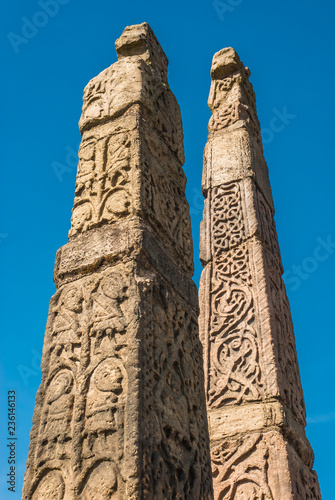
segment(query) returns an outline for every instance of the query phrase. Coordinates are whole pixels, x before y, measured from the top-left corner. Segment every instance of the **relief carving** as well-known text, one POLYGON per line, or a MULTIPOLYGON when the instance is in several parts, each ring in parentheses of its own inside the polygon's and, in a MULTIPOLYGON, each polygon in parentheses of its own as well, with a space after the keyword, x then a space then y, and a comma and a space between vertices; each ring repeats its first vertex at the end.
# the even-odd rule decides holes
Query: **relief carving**
POLYGON ((214 258, 218 259, 222 253, 239 244, 245 239, 245 226, 240 187, 239 183, 228 183, 212 189, 212 232, 213 252, 214 258))
POLYGON ((65 492, 65 486, 64 481, 61 474, 59 470, 52 470, 45 475, 40 481, 35 491, 32 496, 32 500, 63 500, 65 492))
MULTIPOLYGON (((49 357, 49 374, 44 383, 45 388, 44 404, 42 409, 35 456, 37 466, 56 464, 66 468, 72 466, 77 473, 83 468, 91 467, 97 460, 107 459, 122 462, 125 451, 124 423, 128 390, 127 372, 123 360, 128 343, 127 338, 129 324, 136 299, 133 282, 127 266, 120 265, 95 276, 83 278, 78 283, 66 285, 57 293, 50 306, 50 316, 49 335, 46 341, 46 351, 49 357)), ((77 480, 73 477, 71 488, 75 486, 77 480)), ((89 485, 85 491, 89 491, 89 485)))
POLYGON ((158 166, 146 163, 142 181, 143 181, 142 195, 144 212, 148 218, 152 221, 164 240, 170 244, 173 243, 173 250, 177 252, 181 261, 186 263, 188 268, 193 268, 193 251, 189 209, 187 201, 180 186, 173 180, 171 176, 167 176, 163 169, 158 166))
POLYGON ((194 264, 189 209, 185 195, 186 180, 181 168, 184 161, 182 125, 178 103, 166 83, 167 60, 154 42, 150 28, 145 24, 127 29, 122 40, 117 43, 118 62, 94 78, 85 89, 80 127, 83 137, 80 151, 67 260, 57 279, 58 290, 51 302, 42 362, 43 378, 37 401, 23 498, 66 500, 149 499, 169 499, 212 500, 212 489, 201 352, 198 336, 196 291, 190 277, 194 264), (104 232, 104 227, 121 219, 122 223, 104 232), (119 253, 117 235, 122 232, 123 246, 119 253))
POLYGON ((220 500, 233 500, 237 499, 254 500, 275 500, 273 494, 269 486, 268 469, 269 448, 266 442, 260 433, 255 433, 253 435, 228 439, 212 449, 212 462, 215 499, 220 500))
POLYGON ((121 334, 125 333, 126 324, 125 319, 125 315, 122 306, 124 309, 124 302, 128 300, 129 294, 130 281, 127 276, 116 272, 108 272, 99 283, 97 289, 92 295, 93 300, 92 311, 92 317, 95 327, 107 325, 114 334, 121 334))
POLYGON ((250 281, 249 256, 246 245, 238 250, 234 250, 226 253, 226 261, 214 267, 211 297, 211 323, 209 337, 210 360, 209 379, 208 404, 214 408, 228 404, 260 399, 264 393, 260 364, 259 343, 258 334, 255 328, 255 314, 253 294, 250 281))
POLYGON ((259 190, 257 190, 258 200, 258 206, 262 235, 262 243, 268 248, 271 253, 273 257, 273 261, 277 267, 280 274, 284 273, 283 272, 281 261, 281 257, 275 223, 272 211, 266 201, 264 197, 259 190))
POLYGON ((249 81, 250 72, 249 69, 244 67, 234 49, 228 48, 221 51, 214 56, 212 70, 212 82, 208 104, 213 113, 208 126, 210 134, 213 134, 231 126, 245 126, 258 145, 261 152, 263 148, 260 127, 256 111, 255 96, 252 85, 249 81))
POLYGON ((288 406, 299 421, 305 426, 306 422, 304 401, 299 372, 299 368, 296 351, 292 321, 288 301, 284 284, 281 278, 275 280, 273 274, 269 281, 273 319, 272 325, 274 338, 276 339, 276 344, 278 351, 278 366, 280 377, 280 390, 283 398, 288 406))
POLYGON ((47 386, 45 398, 45 403, 39 437, 40 443, 40 447, 38 451, 38 458, 39 464, 43 463, 47 460, 70 458, 71 453, 72 425, 73 408, 75 395, 75 387, 73 373, 69 369, 64 369, 55 374, 47 386))
POLYGON ((251 107, 236 101, 229 102, 227 99, 228 102, 222 105, 214 111, 209 123, 208 128, 210 134, 217 132, 234 125, 244 126, 249 130, 262 152, 263 147, 259 121, 258 122, 257 116, 251 107))
POLYGON ((101 118, 107 114, 109 109, 109 103, 105 98, 108 85, 107 79, 103 79, 92 79, 87 85, 84 90, 83 100, 84 102, 81 121, 85 120, 84 119, 88 121, 96 119, 101 118))
POLYGON ((118 493, 118 476, 116 467, 112 462, 104 461, 99 463, 91 470, 85 482, 84 487, 80 496, 80 500, 105 500, 120 499, 121 497, 118 493))
POLYGON ((60 297, 57 305, 53 309, 54 317, 51 340, 51 347, 52 357, 55 363, 62 361, 69 364, 72 369, 76 370, 79 360, 81 344, 82 327, 80 323, 80 317, 82 310, 83 295, 80 287, 71 286, 63 291, 60 297))
POLYGON ((79 160, 77 178, 75 190, 75 200, 71 222, 72 228, 69 233, 69 237, 105 223, 109 223, 129 214, 132 200, 130 171, 131 167, 130 162, 132 143, 129 133, 122 133, 111 135, 98 140, 94 135, 84 138, 79 151, 79 160))
POLYGON ((122 458, 125 397, 127 392, 126 371, 121 361, 116 358, 107 358, 99 364, 94 370, 90 379, 88 391, 86 397, 86 404, 84 436, 84 454, 85 458, 93 457, 101 455, 112 455, 119 460, 122 458))
POLYGON ((205 424, 199 403, 203 389, 203 380, 201 370, 201 351, 197 339, 197 325, 194 313, 190 314, 183 304, 179 304, 175 294, 164 287, 153 287, 153 307, 149 333, 145 346, 147 354, 145 358, 145 375, 153 374, 147 378, 145 397, 150 407, 156 407, 155 418, 149 413, 145 413, 146 441, 153 443, 145 450, 144 493, 152 483, 154 498, 188 498, 192 499, 209 498, 210 484, 210 474, 208 469, 201 466, 205 450, 206 435, 204 435, 205 424))
POLYGON ((262 152, 262 142, 253 89, 249 81, 250 71, 243 65, 233 48, 225 48, 214 55, 211 73, 212 80, 208 104, 213 114, 208 125, 209 135, 204 154, 204 165, 202 185, 206 200, 201 232, 201 258, 204 268, 200 284, 200 337, 204 345, 206 373, 206 393, 209 416, 215 500, 259 500, 320 498, 316 474, 311 470, 310 447, 304 432, 305 412, 289 304, 281 276, 283 272, 274 218, 274 211, 267 167, 262 152))

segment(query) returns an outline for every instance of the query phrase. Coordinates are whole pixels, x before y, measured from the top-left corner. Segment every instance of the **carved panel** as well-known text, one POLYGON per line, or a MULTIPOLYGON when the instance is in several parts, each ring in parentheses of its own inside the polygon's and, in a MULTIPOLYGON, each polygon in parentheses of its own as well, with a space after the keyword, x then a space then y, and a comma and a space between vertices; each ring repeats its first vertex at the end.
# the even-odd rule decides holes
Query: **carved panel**
POLYGON ((109 500, 121 498, 120 493, 118 490, 118 481, 117 476, 118 476, 116 468, 111 462, 104 461, 97 464, 89 473, 85 481, 83 489, 80 496, 80 500, 109 500))
POLYGON ((139 215, 148 220, 165 243, 169 245, 171 253, 176 252, 181 263, 189 269, 193 269, 193 253, 191 227, 189 208, 185 194, 185 178, 181 166, 161 138, 151 132, 144 120, 137 117, 139 130, 134 130, 134 118, 129 116, 123 120, 119 120, 111 132, 104 127, 95 128, 94 131, 85 133, 79 152, 79 160, 75 193, 75 200, 71 222, 72 226, 69 237, 106 224, 110 224, 134 214, 139 215), (131 130, 125 131, 127 123, 131 130))
POLYGON ((242 180, 234 182, 228 182, 215 187, 211 191, 211 207, 209 211, 204 214, 205 224, 210 225, 211 232, 211 236, 206 236, 211 238, 213 249, 212 251, 214 259, 219 259, 224 252, 240 244, 248 238, 256 235, 260 240, 273 255, 273 261, 277 266, 279 272, 282 273, 281 259, 272 208, 267 202, 264 196, 257 187, 254 180, 249 178, 246 178, 242 180))
POLYGON ((151 71, 150 66, 146 65, 142 68, 146 75, 146 80, 143 87, 143 92, 150 96, 143 111, 143 115, 148 122, 153 126, 161 137, 178 159, 182 166, 184 162, 183 132, 181 116, 179 106, 175 97, 171 90, 162 83, 151 71))
POLYGON ((260 222, 261 230, 261 241, 271 253, 273 258, 272 260, 276 267, 278 273, 280 276, 283 272, 282 264, 279 246, 277 232, 272 210, 265 198, 259 189, 256 189, 257 196, 258 216, 260 222))
POLYGON ((299 368, 296 351, 293 327, 290 310, 285 288, 283 281, 277 273, 268 268, 269 278, 268 284, 269 288, 269 302, 271 314, 271 321, 272 335, 275 340, 275 345, 277 357, 277 366, 279 377, 278 385, 282 397, 286 404, 304 427, 306 425, 304 401, 299 372, 299 368))
MULTIPOLYGON (((267 394, 261 367, 264 355, 269 370, 273 371, 273 353, 271 348, 264 351, 262 345, 267 343, 272 334, 268 329, 270 319, 275 331, 279 316, 282 322, 291 317, 280 310, 280 316, 272 311, 271 303, 278 300, 264 289, 264 284, 260 284, 262 296, 253 288, 259 278, 266 275, 268 280, 275 275, 280 279, 282 269, 276 231, 271 208, 250 178, 236 182, 226 183, 212 189, 210 195, 211 209, 206 214, 206 224, 210 223, 212 248, 214 264, 211 280, 211 319, 209 337, 209 383, 207 396, 210 407, 217 408, 223 405, 261 399, 267 394), (262 246, 255 240, 255 249, 250 237, 256 235, 271 253, 271 260, 266 260, 270 252, 262 251, 262 246), (260 314, 257 304, 265 301, 269 303, 270 308, 260 314), (257 319, 262 314, 261 321, 257 319)), ((298 371, 297 362, 293 362, 292 356, 288 353, 287 363, 281 358, 276 361, 279 370, 286 368, 295 371, 294 384, 298 381, 298 371)), ((277 396, 280 383, 276 380, 271 392, 272 396, 277 396)), ((286 340, 290 352, 294 352, 290 347, 291 341, 286 340)), ((294 408, 291 395, 290 407, 294 408)))
POLYGON ((169 175, 173 178, 174 182, 180 186, 184 190, 186 186, 186 177, 181 164, 173 154, 171 154, 171 150, 163 139, 161 134, 157 132, 145 118, 142 118, 140 122, 140 136, 141 146, 140 144, 142 155, 146 158, 156 160, 165 171, 169 175))
POLYGON ((68 366, 76 373, 79 364, 82 332, 82 326, 80 320, 80 316, 82 312, 83 293, 81 285, 67 286, 61 294, 58 294, 58 302, 52 307, 53 319, 50 351, 52 358, 52 364, 64 364, 68 366))
POLYGON ((254 112, 256 111, 255 96, 252 85, 245 76, 244 72, 244 68, 241 68, 242 71, 237 70, 235 74, 227 75, 224 79, 216 78, 212 78, 212 83, 209 98, 209 104, 210 108, 213 112, 219 108, 233 102, 240 103, 251 108, 254 112))
POLYGON ((215 408, 223 405, 261 399, 264 393, 260 360, 259 332, 256 324, 255 309, 251 275, 249 250, 247 244, 243 244, 237 249, 226 252, 224 261, 214 265, 212 278, 211 299, 211 320, 209 338, 210 360, 208 400, 209 406, 215 408))
POLYGON ((81 145, 79 152, 79 160, 77 178, 75 190, 75 200, 71 222, 72 228, 69 233, 69 237, 105 223, 113 222, 132 213, 132 206, 133 189, 131 185, 131 155, 136 154, 136 147, 134 142, 136 138, 134 133, 113 134, 102 138, 87 135, 81 145))
POLYGON ((127 328, 130 319, 127 313, 127 303, 129 303, 129 296, 131 285, 131 279, 125 274, 121 274, 116 270, 111 270, 95 285, 92 295, 92 302, 91 306, 92 318, 93 323, 90 334, 91 340, 91 360, 96 355, 110 355, 124 347, 127 328))
POLYGON ((224 106, 224 105, 218 108, 212 115, 209 121, 208 128, 210 131, 215 132, 231 125, 238 121, 242 116, 247 117, 247 107, 238 102, 232 102, 224 106))
POLYGON ((150 221, 162 239, 171 249, 171 254, 177 253, 181 265, 189 269, 193 269, 193 251, 191 227, 189 208, 183 188, 175 181, 172 175, 168 175, 157 162, 145 160, 143 165, 142 180, 142 204, 146 220, 150 221))
POLYGON ((142 409, 143 469, 142 484, 143 498, 158 498, 171 499, 175 498, 204 499, 211 499, 211 478, 206 445, 208 438, 204 416, 204 409, 201 405, 203 386, 203 381, 201 348, 197 335, 197 325, 195 312, 186 304, 169 288, 162 284, 152 283, 149 289, 147 284, 143 284, 143 293, 150 311, 144 308, 146 320, 143 325, 143 370, 145 381, 143 398, 145 402, 142 409))
POLYGON ((282 498, 286 500, 322 500, 316 474, 305 465, 284 438, 280 432, 275 431, 259 432, 251 433, 225 438, 223 442, 212 446, 212 463, 215 500, 233 500, 237 499, 256 500, 276 500, 282 498))
POLYGON ((246 235, 244 219, 245 215, 243 211, 240 187, 240 183, 228 183, 212 189, 212 219, 211 223, 212 229, 213 256, 217 260, 222 253, 239 244, 245 239, 246 235))
POLYGON ((123 113, 133 104, 148 102, 149 94, 142 91, 145 84, 151 89, 150 81, 146 83, 145 79, 147 74, 143 69, 148 65, 139 57, 135 57, 125 59, 114 64, 107 68, 89 82, 84 89, 82 113, 79 123, 79 126, 82 133, 95 126, 99 125, 119 116, 123 113))
POLYGON ((262 150, 262 141, 259 121, 254 111, 251 107, 236 100, 231 101, 227 100, 227 103, 223 104, 214 111, 209 121, 208 128, 210 134, 220 131, 239 122, 239 126, 245 126, 251 133, 261 150, 262 150))
POLYGON ((260 433, 257 433, 249 435, 226 439, 219 445, 212 449, 212 461, 214 492, 215 500, 232 500, 236 499, 255 500, 273 500, 276 498, 271 490, 269 483, 268 470, 269 465, 268 461, 270 449, 266 441, 260 433))
POLYGON ((60 369, 51 379, 47 384, 44 407, 42 411, 42 417, 39 435, 40 445, 37 456, 38 465, 40 466, 48 460, 61 459, 69 459, 71 455, 71 444, 73 428, 72 424, 74 399, 76 390, 73 373, 67 369, 60 369))
POLYGON ((122 362, 119 358, 114 357, 112 358, 106 358, 95 367, 89 380, 88 390, 86 397, 85 424, 83 438, 83 456, 86 458, 93 458, 111 456, 118 462, 123 456, 124 442, 124 416, 126 401, 126 396, 128 387, 126 370, 122 362))
POLYGON ((209 349, 208 388, 207 398, 210 407, 217 408, 227 404, 263 399, 268 395, 274 397, 280 395, 301 423, 305 426, 305 412, 291 317, 285 288, 278 269, 278 263, 273 261, 273 256, 263 248, 257 240, 252 239, 221 255, 220 260, 214 263, 211 279, 210 294, 210 322, 207 340, 209 349))
MULTIPOLYGON (((74 470, 75 475, 71 481, 71 488, 81 488, 86 499, 91 493, 92 481, 88 479, 89 470, 95 478, 106 468, 114 470, 117 478, 115 484, 105 484, 101 490, 97 490, 95 498, 104 498, 124 487, 125 479, 122 463, 127 459, 125 431, 128 403, 138 396, 129 396, 127 366, 133 366, 134 359, 127 349, 131 336, 135 334, 134 327, 130 327, 138 299, 135 282, 132 278, 132 267, 120 264, 99 274, 80 279, 74 284, 66 285, 59 290, 51 302, 44 352, 43 404, 39 418, 39 427, 35 448, 35 467, 49 467, 57 465, 61 471, 74 470), (98 465, 105 460, 105 465, 98 465)), ((44 488, 50 487, 46 478, 44 488)), ((130 439, 127 446, 131 447, 130 439)))
POLYGON ((176 155, 180 163, 184 164, 183 136, 181 116, 178 104, 175 97, 169 88, 163 83, 161 79, 141 57, 134 56, 119 61, 91 80, 84 90, 83 109, 79 124, 82 132, 114 118, 125 112, 129 108, 137 104, 141 104, 141 113, 159 133, 172 152, 176 155))
POLYGON ((45 475, 40 481, 35 491, 32 496, 32 500, 63 500, 65 492, 65 486, 64 481, 61 474, 58 470, 52 470, 45 475))
POLYGON ((127 485, 133 481, 142 481, 143 498, 170 498, 211 499, 211 476, 208 452, 208 437, 203 396, 202 352, 198 337, 196 312, 167 285, 152 276, 132 278, 134 271, 131 266, 120 264, 110 269, 62 287, 52 300, 44 356, 45 361, 44 398, 36 444, 35 467, 51 468, 56 466, 70 484, 69 491, 76 498, 123 498, 135 490, 127 485), (142 441, 142 476, 138 476, 138 438, 142 441), (139 334, 141 338, 141 373, 135 365, 139 354, 139 334), (139 380, 134 378, 134 371, 143 376, 140 392, 133 391, 133 387, 139 387, 139 380), (141 413, 137 414, 139 393, 143 402, 141 413), (141 427, 136 438, 136 425, 141 427), (65 339, 66 348, 58 339, 65 339), (108 471, 108 480, 101 479, 108 471), (138 293, 138 286, 141 290, 141 299, 138 293))

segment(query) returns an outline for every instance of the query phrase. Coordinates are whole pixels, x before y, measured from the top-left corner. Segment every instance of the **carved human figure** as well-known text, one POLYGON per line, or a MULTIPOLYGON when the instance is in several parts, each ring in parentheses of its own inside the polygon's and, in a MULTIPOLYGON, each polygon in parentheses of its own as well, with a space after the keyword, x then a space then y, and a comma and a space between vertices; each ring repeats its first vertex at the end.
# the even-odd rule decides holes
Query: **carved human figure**
POLYGON ((64 369, 56 374, 51 380, 47 388, 45 400, 44 416, 40 434, 40 449, 39 453, 41 457, 45 459, 62 458, 68 454, 65 443, 71 439, 72 430, 71 426, 74 398, 74 377, 70 370, 64 369))
POLYGON ((53 355, 58 359, 62 357, 65 359, 77 362, 79 361, 81 338, 81 329, 80 316, 82 312, 82 307, 83 297, 81 289, 75 286, 71 286, 62 293, 57 306, 54 310, 56 315, 53 323, 52 338, 53 338, 52 345, 53 355))
POLYGON ((125 372, 122 363, 119 359, 109 357, 103 361, 96 367, 91 375, 88 392, 86 398, 86 417, 85 430, 87 450, 92 456, 96 454, 103 453, 108 449, 107 440, 110 447, 109 452, 118 456, 121 451, 119 442, 123 438, 118 434, 122 432, 123 420, 122 396, 125 391, 125 372))
POLYGON ((93 302, 92 311, 92 316, 93 326, 91 334, 92 338, 92 353, 95 354, 113 355, 115 351, 120 349, 124 344, 123 338, 125 335, 127 324, 127 317, 125 314, 126 308, 124 303, 127 301, 129 293, 128 290, 130 285, 128 277, 113 271, 104 277, 100 283, 97 289, 92 295, 93 302))

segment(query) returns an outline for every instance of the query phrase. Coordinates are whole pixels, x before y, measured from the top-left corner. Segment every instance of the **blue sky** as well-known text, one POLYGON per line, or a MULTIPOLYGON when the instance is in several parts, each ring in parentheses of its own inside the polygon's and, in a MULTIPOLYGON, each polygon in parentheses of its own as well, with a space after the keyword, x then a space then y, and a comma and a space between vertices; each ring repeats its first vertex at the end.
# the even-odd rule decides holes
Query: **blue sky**
POLYGON ((223 47, 232 46, 237 50, 244 64, 250 67, 264 139, 264 150, 269 169, 276 211, 276 221, 295 329, 297 348, 309 422, 306 431, 315 452, 315 468, 318 473, 324 500, 333 500, 333 450, 335 446, 334 349, 334 275, 335 261, 334 192, 333 127, 334 107, 334 3, 325 0, 309 1, 222 0, 219 12, 211 1, 172 1, 166 2, 129 0, 125 2, 64 0, 51 0, 48 14, 41 14, 47 1, 5 0, 2 8, 0 45, 3 71, 0 83, 2 117, 1 126, 2 176, 0 239, 2 273, 1 304, 2 308, 0 422, 0 444, 1 498, 20 498, 36 391, 41 377, 39 366, 49 301, 55 291, 52 275, 56 250, 66 243, 73 203, 77 152, 81 137, 77 125, 81 110, 83 89, 89 80, 117 60, 114 44, 126 25, 149 22, 169 58, 169 83, 181 107, 185 138, 187 194, 191 209, 195 254, 195 280, 198 284, 201 268, 198 258, 199 224, 202 217, 202 199, 200 188, 203 149, 205 145, 210 112, 207 106, 212 55, 223 47), (6 424, 6 399, 8 389, 15 389, 17 395, 18 457, 17 493, 8 493, 4 480, 7 473, 6 424), (278 114, 285 116, 280 125, 273 120, 278 114), (67 167, 61 175, 57 163, 67 167))

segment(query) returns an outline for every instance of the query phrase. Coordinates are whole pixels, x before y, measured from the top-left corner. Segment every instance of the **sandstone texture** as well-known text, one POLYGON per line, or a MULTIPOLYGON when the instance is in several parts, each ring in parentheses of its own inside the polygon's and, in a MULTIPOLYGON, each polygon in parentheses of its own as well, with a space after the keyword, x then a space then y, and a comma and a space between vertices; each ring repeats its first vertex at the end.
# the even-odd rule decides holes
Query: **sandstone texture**
POLYGON ((256 113, 255 96, 249 80, 250 71, 244 67, 233 48, 225 48, 214 55, 211 73, 212 80, 209 98, 209 104, 212 114, 208 127, 209 133, 204 155, 204 165, 202 185, 205 203, 201 232, 200 256, 203 266, 200 288, 200 334, 204 351, 205 385, 210 436, 215 500, 290 500, 321 499, 316 473, 312 470, 313 453, 305 434, 305 410, 289 304, 282 278, 282 266, 274 219, 274 210, 267 168, 263 155, 260 128, 256 113))
POLYGON ((80 127, 82 135, 69 242, 57 252, 54 277, 58 292, 51 299, 42 358, 42 382, 37 395, 23 493, 25 500, 190 499, 213 499, 201 345, 198 334, 198 293, 193 282, 193 253, 189 209, 185 195, 186 180, 182 167, 184 160, 182 124, 178 104, 167 83, 167 58, 149 26, 145 23, 127 28, 116 42, 118 61, 91 80, 85 89, 80 127))

